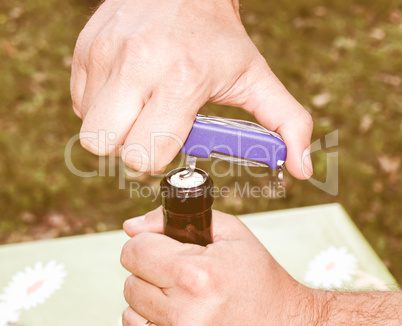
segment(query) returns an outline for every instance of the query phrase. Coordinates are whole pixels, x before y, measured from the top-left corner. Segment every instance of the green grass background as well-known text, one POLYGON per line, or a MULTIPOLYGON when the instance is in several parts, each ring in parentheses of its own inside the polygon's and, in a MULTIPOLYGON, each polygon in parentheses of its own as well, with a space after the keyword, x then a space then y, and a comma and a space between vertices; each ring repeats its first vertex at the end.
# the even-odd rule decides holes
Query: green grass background
MULTIPOLYGON (((247 0, 242 3, 241 10, 244 23, 251 37, 276 73, 290 91, 311 113, 315 122, 313 141, 334 130, 339 129, 340 194, 334 197, 318 189, 306 181, 299 181, 286 174, 287 198, 281 200, 254 198, 244 201, 232 198, 217 198, 214 208, 235 214, 281 209, 334 202, 341 203, 399 282, 402 283, 402 189, 401 185, 402 131, 402 1, 392 0, 339 1, 247 0)), ((15 0, 0 3, 0 242, 5 243, 118 229, 126 218, 139 215, 159 205, 159 202, 130 196, 129 188, 118 189, 118 178, 112 176, 85 178, 75 177, 67 168, 64 161, 64 148, 69 139, 79 132, 81 122, 72 111, 69 90, 70 65, 75 41, 97 1, 15 0)), ((78 168, 88 171, 99 168, 99 159, 76 144, 73 148, 73 160, 78 168)), ((202 112, 230 117, 251 118, 239 109, 207 105, 202 112)), ((315 179, 326 180, 326 153, 313 153, 315 179)), ((246 178, 243 170, 242 176, 215 179, 217 186, 229 185, 233 187, 235 180, 263 186, 268 180, 246 178)), ((143 176, 132 181, 157 187, 161 177, 143 176)), ((199 165, 207 170, 211 163, 204 162, 199 165)), ((175 167, 180 162, 178 157, 169 167, 175 167)), ((218 167, 226 169, 225 163, 219 163, 218 167)))

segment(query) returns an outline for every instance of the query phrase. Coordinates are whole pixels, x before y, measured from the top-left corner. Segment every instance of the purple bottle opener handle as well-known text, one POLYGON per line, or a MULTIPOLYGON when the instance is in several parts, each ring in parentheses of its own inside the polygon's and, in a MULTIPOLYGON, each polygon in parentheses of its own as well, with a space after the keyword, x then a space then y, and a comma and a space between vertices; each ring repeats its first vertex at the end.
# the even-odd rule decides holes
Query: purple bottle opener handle
POLYGON ((232 128, 226 126, 195 121, 192 129, 180 153, 182 153, 202 158, 208 158, 212 152, 214 152, 267 164, 272 169, 279 168, 286 159, 287 151, 285 143, 280 139, 274 136, 253 131, 243 130, 232 128))

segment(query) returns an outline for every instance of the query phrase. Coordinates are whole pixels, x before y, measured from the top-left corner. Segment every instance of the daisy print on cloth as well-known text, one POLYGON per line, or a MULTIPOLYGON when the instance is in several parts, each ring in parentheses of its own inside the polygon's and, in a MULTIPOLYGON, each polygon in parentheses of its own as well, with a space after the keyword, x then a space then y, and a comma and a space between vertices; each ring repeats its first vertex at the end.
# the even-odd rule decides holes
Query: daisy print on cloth
POLYGON ((344 282, 346 281, 350 282, 357 269, 357 259, 353 254, 349 253, 346 247, 337 248, 332 246, 325 250, 322 251, 311 260, 308 266, 308 269, 305 275, 304 281, 315 287, 324 289, 337 288, 341 288, 344 282))
POLYGON ((10 324, 8 323, 17 322, 19 319, 19 315, 20 315, 19 311, 15 310, 17 309, 11 305, 4 302, 0 302, 0 326, 6 326, 10 324))
POLYGON ((363 269, 358 269, 358 261, 355 255, 349 252, 346 247, 337 248, 333 246, 331 246, 316 255, 309 263, 304 278, 304 282, 308 285, 316 288, 327 289, 337 289, 372 290, 377 290, 386 291, 391 289, 386 283, 375 275, 371 274, 363 269))
POLYGON ((5 326, 10 323, 18 321, 21 309, 30 309, 43 302, 47 299, 57 290, 61 287, 67 274, 63 264, 59 264, 53 260, 44 265, 42 262, 36 262, 33 267, 28 266, 22 271, 17 272, 9 283, 4 289, 2 294, 0 294, 0 326, 5 326))

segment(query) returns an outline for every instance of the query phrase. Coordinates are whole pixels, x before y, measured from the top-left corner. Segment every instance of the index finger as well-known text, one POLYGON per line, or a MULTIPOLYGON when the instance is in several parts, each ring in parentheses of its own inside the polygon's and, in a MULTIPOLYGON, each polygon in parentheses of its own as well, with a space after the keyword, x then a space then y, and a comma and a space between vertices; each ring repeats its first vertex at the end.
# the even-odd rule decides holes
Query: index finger
POLYGON ((177 270, 183 265, 186 258, 200 253, 206 250, 205 247, 189 244, 185 244, 160 234, 144 232, 132 238, 124 245, 121 256, 121 264, 130 272, 136 276, 160 288, 169 288, 176 284, 181 273, 177 270))

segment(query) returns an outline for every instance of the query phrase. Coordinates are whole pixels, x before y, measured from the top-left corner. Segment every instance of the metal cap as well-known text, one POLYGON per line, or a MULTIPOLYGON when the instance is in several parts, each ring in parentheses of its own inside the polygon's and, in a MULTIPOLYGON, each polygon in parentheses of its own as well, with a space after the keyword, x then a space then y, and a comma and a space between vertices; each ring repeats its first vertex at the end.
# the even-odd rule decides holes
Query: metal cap
POLYGON ((198 168, 195 169, 196 178, 194 179, 196 186, 192 187, 189 183, 184 183, 182 184, 176 180, 178 175, 182 175, 186 168, 182 167, 173 170, 166 174, 162 180, 160 185, 161 189, 162 205, 166 210, 176 214, 194 214, 201 213, 209 209, 213 203, 213 182, 209 175, 204 171, 198 168), (174 184, 183 185, 187 187, 178 187, 174 184), (202 177, 204 181, 200 184, 200 177, 202 177))

